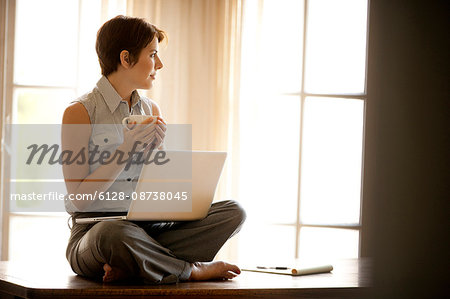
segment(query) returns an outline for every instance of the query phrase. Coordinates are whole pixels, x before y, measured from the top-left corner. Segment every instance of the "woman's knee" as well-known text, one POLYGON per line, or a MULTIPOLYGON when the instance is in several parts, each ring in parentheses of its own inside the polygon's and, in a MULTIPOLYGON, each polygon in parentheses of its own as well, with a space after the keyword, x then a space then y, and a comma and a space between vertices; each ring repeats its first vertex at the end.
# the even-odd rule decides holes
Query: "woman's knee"
POLYGON ((242 225, 245 222, 246 218, 246 213, 244 208, 243 208, 241 204, 234 200, 227 200, 222 202, 224 207, 229 215, 229 219, 238 226, 242 225))
POLYGON ((136 230, 143 230, 136 225, 130 222, 126 221, 104 221, 98 223, 91 229, 95 236, 95 239, 101 247, 118 246, 127 242, 131 238, 136 235, 136 230))
POLYGON ((235 201, 233 201, 234 203, 234 210, 236 214, 237 219, 241 221, 240 222, 241 224, 245 222, 246 218, 246 214, 245 210, 242 206, 242 205, 235 201))

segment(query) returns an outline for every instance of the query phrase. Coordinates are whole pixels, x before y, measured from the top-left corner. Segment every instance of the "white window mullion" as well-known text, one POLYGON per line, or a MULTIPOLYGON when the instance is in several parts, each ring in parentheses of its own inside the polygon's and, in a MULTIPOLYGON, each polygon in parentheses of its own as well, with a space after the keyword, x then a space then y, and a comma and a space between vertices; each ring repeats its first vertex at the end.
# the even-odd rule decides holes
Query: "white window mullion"
MULTIPOLYGON (((2 46, 2 72, 4 76, 2 79, 2 112, 1 137, 3 141, 7 138, 5 124, 11 123, 12 119, 12 107, 13 85, 13 74, 15 26, 16 1, 1 1, 0 4, 2 16, 2 24, 1 28, 5 28, 2 32, 4 44, 2 46)), ((5 147, 5 145, 2 141, 1 150, 1 173, 0 171, 1 201, 1 260, 7 260, 9 255, 9 199, 9 176, 10 162, 8 150, 5 147)))
POLYGON ((301 203, 301 182, 302 158, 303 136, 303 127, 304 113, 305 93, 304 89, 305 77, 305 66, 306 58, 305 53, 306 49, 307 29, 307 24, 308 18, 307 14, 308 10, 308 0, 304 0, 303 17, 303 30, 302 57, 301 84, 300 101, 301 101, 300 108, 300 127, 299 150, 298 183, 297 206, 297 221, 296 225, 295 248, 295 259, 299 258, 300 231, 302 226, 301 223, 300 211, 301 203))

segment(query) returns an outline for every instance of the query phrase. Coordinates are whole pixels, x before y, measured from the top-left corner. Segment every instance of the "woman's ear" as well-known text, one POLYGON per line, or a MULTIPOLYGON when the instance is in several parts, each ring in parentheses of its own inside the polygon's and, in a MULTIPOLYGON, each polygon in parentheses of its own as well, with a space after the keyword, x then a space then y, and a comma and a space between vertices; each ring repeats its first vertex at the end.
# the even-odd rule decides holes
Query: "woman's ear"
POLYGON ((130 58, 129 52, 126 50, 122 50, 120 54, 120 62, 123 67, 127 69, 131 67, 130 58))

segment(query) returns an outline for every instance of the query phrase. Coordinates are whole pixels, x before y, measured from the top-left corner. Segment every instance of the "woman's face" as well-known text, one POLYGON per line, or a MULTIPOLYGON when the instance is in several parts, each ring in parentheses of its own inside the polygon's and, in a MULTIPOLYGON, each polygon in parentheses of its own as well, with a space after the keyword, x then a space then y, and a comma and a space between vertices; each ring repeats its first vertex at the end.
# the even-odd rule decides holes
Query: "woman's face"
POLYGON ((162 68, 163 65, 157 53, 158 51, 158 40, 156 35, 151 42, 141 51, 138 61, 130 70, 129 74, 133 85, 138 89, 149 89, 153 86, 153 82, 156 77, 156 71, 162 68))

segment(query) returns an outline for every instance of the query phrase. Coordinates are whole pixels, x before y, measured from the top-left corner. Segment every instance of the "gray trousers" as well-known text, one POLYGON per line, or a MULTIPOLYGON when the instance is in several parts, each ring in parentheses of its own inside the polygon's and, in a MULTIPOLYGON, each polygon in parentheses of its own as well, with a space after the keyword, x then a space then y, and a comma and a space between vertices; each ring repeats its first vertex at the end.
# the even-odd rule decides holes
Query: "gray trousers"
POLYGON ((238 232, 245 219, 245 212, 237 202, 229 200, 212 204, 207 216, 203 220, 182 222, 106 221, 90 224, 76 224, 74 220, 71 235, 67 249, 66 256, 74 272, 83 276, 96 279, 101 278, 104 273, 103 267, 105 263, 118 268, 135 277, 140 277, 145 282, 154 284, 173 283, 190 278, 193 262, 204 262, 211 261, 226 241, 238 232))

